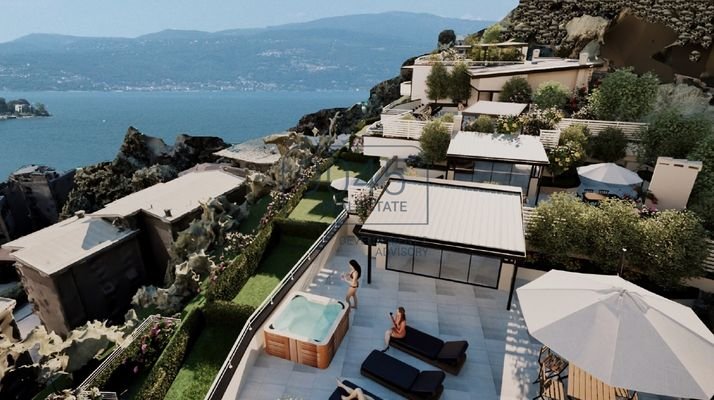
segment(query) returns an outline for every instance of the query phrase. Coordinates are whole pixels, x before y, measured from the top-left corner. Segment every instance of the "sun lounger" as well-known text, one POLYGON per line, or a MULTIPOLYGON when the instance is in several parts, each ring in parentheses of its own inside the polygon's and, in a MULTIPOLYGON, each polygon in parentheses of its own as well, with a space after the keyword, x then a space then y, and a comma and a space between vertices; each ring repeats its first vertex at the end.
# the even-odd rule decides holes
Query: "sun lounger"
POLYGON ((447 342, 423 332, 410 326, 406 326, 406 336, 401 339, 392 338, 390 341, 390 346, 406 352, 453 375, 458 375, 466 359, 466 351, 468 347, 468 341, 451 341, 447 342))
MULTIPOLYGON (((342 396, 348 396, 349 394, 343 388, 337 387, 328 400, 341 400, 342 396)), ((348 380, 342 380, 342 384, 352 389, 358 388, 359 386, 355 384, 348 380)), ((382 400, 381 398, 373 394, 362 388, 363 393, 368 396, 375 400, 382 400)))
POLYGON ((432 400, 439 399, 444 389, 443 382, 445 378, 444 372, 440 371, 421 371, 391 356, 374 349, 361 365, 361 374, 377 382, 395 392, 411 400, 432 400))

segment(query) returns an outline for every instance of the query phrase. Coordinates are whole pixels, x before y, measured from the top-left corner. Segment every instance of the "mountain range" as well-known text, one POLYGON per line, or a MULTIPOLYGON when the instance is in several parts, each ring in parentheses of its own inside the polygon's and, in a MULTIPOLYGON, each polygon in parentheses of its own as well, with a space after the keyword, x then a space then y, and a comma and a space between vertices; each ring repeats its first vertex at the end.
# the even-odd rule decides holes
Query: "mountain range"
POLYGON ((134 38, 81 37, 47 34, 32 34, 0 45, 0 89, 9 90, 333 90, 368 88, 378 82, 395 75, 399 66, 406 58, 431 51, 436 45, 438 33, 444 29, 452 29, 458 34, 472 33, 488 26, 493 22, 445 18, 428 14, 391 12, 325 18, 303 23, 289 24, 256 29, 239 29, 214 32, 167 30, 134 38))

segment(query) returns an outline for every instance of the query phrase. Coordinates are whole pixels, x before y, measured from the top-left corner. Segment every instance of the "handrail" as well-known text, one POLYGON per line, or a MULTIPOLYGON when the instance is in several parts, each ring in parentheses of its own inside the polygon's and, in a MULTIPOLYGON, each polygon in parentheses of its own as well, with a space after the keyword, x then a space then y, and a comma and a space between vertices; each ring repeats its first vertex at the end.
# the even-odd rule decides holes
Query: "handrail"
POLYGON ((103 372, 106 367, 115 359, 123 354, 127 347, 137 339, 139 335, 143 333, 147 328, 149 326, 158 320, 163 320, 172 321, 178 324, 180 319, 165 317, 158 314, 155 314, 148 317, 132 331, 132 333, 126 337, 108 357, 77 387, 76 391, 78 392, 82 390, 89 389, 88 385, 94 380, 99 373, 103 372))
POLYGON ((236 340, 206 396, 204 400, 214 400, 221 399, 234 375, 230 373, 240 362, 256 332, 253 328, 261 326, 279 303, 294 286, 296 278, 300 278, 315 258, 339 230, 346 221, 348 216, 346 211, 342 210, 335 220, 312 245, 308 250, 296 263, 271 293, 247 320, 236 340))

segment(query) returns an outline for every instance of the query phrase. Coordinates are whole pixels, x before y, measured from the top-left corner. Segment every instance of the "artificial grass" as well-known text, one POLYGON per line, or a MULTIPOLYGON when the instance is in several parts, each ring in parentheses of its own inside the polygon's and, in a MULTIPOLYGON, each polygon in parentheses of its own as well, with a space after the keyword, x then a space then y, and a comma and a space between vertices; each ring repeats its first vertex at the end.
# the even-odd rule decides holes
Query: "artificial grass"
POLYGON ((336 160, 332 166, 319 177, 318 182, 330 182, 343 177, 356 177, 365 181, 369 180, 379 168, 379 164, 378 160, 367 162, 360 162, 341 160, 336 160))
POLYGON ((257 269, 256 274, 249 279, 232 302, 258 307, 279 283, 282 279, 311 246, 315 239, 309 238, 290 236, 281 236, 278 242, 267 249, 257 269))
POLYGON ((302 199, 288 217, 290 219, 304 221, 314 221, 319 222, 332 223, 342 209, 335 204, 330 191, 321 189, 322 190, 310 190, 304 194, 302 199))
POLYGON ((170 400, 200 400, 204 398, 239 333, 235 328, 222 325, 207 325, 203 330, 187 356, 168 392, 165 399, 170 400))
POLYGON ((240 222, 238 229, 240 233, 247 234, 252 233, 253 230, 259 226, 260 221, 264 215, 271 200, 270 195, 265 195, 259 199, 256 203, 251 206, 249 210, 248 215, 245 219, 240 222))

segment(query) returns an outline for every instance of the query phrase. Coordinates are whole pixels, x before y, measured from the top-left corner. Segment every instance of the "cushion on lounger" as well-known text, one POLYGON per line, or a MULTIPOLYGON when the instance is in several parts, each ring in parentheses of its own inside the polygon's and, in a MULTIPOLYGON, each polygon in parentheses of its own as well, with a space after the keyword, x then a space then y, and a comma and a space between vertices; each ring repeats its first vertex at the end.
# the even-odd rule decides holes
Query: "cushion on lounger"
POLYGON ((436 393, 438 389, 442 384, 445 378, 445 373, 441 371, 424 371, 419 374, 416 381, 412 386, 411 389, 412 392, 429 394, 436 393))
POLYGON ((440 351, 444 344, 444 342, 440 339, 418 330, 407 325, 406 330, 406 336, 401 339, 392 338, 391 341, 399 344, 408 349, 431 359, 436 359, 440 351))
POLYGON ((456 363, 459 358, 465 353, 468 347, 468 341, 451 341, 445 343, 438 355, 438 359, 445 362, 452 363, 456 363))
POLYGON ((419 370, 395 358, 381 352, 377 350, 373 350, 361 365, 362 369, 403 390, 408 391, 416 380, 419 374, 419 370))

